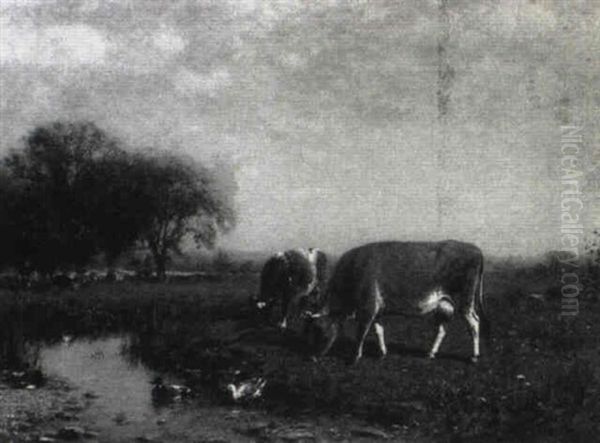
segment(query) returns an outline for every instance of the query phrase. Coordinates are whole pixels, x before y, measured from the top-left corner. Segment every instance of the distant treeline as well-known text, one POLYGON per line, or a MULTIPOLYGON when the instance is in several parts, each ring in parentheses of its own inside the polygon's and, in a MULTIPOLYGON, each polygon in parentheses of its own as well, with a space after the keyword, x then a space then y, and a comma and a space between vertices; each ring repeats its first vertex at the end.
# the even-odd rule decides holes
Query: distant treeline
POLYGON ((101 254, 109 267, 126 251, 141 244, 150 251, 158 278, 164 277, 170 254, 178 253, 181 242, 187 236, 193 238, 198 246, 212 247, 219 233, 225 232, 234 225, 235 215, 232 203, 232 186, 221 186, 216 171, 207 168, 190 158, 162 151, 133 151, 124 147, 123 143, 90 122, 56 122, 51 124, 37 127, 27 134, 22 148, 13 150, 2 159, 0 169, 0 268, 10 267, 25 275, 34 271, 48 275, 60 270, 75 270, 86 266, 92 258, 101 254))

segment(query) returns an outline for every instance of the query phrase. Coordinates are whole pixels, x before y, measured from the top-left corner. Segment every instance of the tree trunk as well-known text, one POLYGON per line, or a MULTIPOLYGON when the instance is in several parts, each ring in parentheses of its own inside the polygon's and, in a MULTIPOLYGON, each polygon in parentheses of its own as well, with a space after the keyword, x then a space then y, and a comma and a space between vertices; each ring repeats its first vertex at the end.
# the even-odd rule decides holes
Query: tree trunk
POLYGON ((5 348, 5 354, 6 362, 8 362, 9 366, 19 368, 23 367, 26 363, 24 360, 25 352, 25 345, 23 325, 23 311, 21 295, 18 292, 14 294, 15 300, 15 304, 10 311, 12 311, 9 317, 10 319, 8 326, 8 339, 5 348))
POLYGON ((154 255, 154 259, 157 277, 159 281, 165 281, 166 279, 166 264, 167 258, 165 254, 157 253, 152 254, 154 255))

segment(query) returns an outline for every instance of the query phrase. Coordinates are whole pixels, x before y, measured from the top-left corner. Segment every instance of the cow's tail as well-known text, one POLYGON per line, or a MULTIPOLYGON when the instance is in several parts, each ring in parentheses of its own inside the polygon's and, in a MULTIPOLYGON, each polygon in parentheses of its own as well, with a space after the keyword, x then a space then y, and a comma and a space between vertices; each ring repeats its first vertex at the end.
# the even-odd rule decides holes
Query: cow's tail
POLYGON ((477 312, 480 322, 480 332, 482 337, 487 340, 490 338, 491 328, 490 322, 486 312, 483 290, 483 284, 484 264, 482 258, 479 268, 477 280, 476 292, 475 296, 476 308, 477 312))

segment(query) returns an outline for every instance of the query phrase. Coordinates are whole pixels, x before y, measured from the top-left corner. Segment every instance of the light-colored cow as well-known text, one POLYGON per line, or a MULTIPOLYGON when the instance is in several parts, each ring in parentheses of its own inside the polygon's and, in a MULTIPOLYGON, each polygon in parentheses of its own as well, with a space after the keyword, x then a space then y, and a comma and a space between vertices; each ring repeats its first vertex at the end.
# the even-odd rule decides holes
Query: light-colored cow
POLYGON ((317 355, 323 355, 330 349, 346 319, 355 315, 357 322, 357 347, 352 361, 357 362, 362 356, 364 339, 373 325, 382 355, 387 353, 381 317, 384 312, 412 316, 433 315, 437 325, 437 334, 429 353, 430 358, 435 357, 446 334, 446 324, 457 310, 465 319, 473 340, 473 361, 477 361, 480 354, 480 329, 487 327, 483 306, 483 255, 479 248, 471 244, 450 240, 441 242, 390 242, 372 243, 348 251, 341 257, 334 270, 327 292, 327 300, 320 313, 309 315, 307 330, 309 342, 314 346, 317 355))

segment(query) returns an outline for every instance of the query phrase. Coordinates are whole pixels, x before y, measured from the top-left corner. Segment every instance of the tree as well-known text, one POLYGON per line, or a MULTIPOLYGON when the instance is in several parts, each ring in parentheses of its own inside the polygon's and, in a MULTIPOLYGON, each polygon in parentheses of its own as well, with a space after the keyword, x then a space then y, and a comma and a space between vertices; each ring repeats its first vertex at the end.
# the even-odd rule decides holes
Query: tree
POLYGON ((142 234, 147 224, 147 216, 143 206, 144 201, 141 189, 144 183, 139 181, 137 158, 120 150, 102 158, 91 172, 89 195, 94 195, 95 199, 88 211, 90 218, 96 222, 96 238, 98 249, 103 252, 107 264, 110 269, 119 256, 142 239, 142 234))
POLYGON ((217 170, 209 170, 190 158, 185 158, 162 152, 154 155, 138 155, 134 174, 140 196, 138 209, 145 226, 142 236, 153 257, 158 278, 163 280, 166 275, 166 265, 171 253, 181 253, 180 246, 185 237, 191 237, 198 247, 212 248, 219 233, 226 232, 235 225, 235 215, 232 202, 232 186, 224 186, 217 170))
POLYGON ((105 247, 113 253, 118 249, 123 250, 131 240, 130 236, 123 237, 120 230, 112 230, 123 217, 115 205, 115 195, 122 193, 114 188, 119 186, 125 196, 129 187, 123 179, 127 164, 127 155, 121 148, 118 141, 90 122, 56 122, 51 124, 34 128, 25 138, 23 150, 11 152, 4 160, 4 169, 8 184, 2 184, 3 205, 8 208, 2 222, 12 237, 12 262, 21 268, 29 266, 45 273, 51 273, 57 268, 81 265, 105 247), (110 236, 113 243, 120 242, 119 248, 105 240, 110 236), (119 178, 114 180, 115 173, 119 178))
POLYGON ((4 165, 0 165, 0 246, 0 269, 11 265, 19 267, 18 263, 22 262, 24 257, 28 255, 30 249, 20 238, 24 231, 25 217, 23 202, 25 195, 22 181, 13 180, 8 169, 4 165))
POLYGON ((198 246, 212 247, 219 232, 226 232, 235 222, 232 199, 236 187, 232 174, 225 174, 221 163, 213 170, 206 169, 191 159, 163 153, 156 155, 126 153, 118 141, 90 122, 56 122, 51 124, 34 128, 24 140, 24 149, 12 152, 4 159, 0 173, 0 236, 4 248, 0 255, 0 265, 10 264, 22 269, 36 270, 48 274, 59 268, 81 267, 99 252, 104 253, 109 268, 125 250, 139 242, 145 243, 151 251, 159 277, 164 278, 170 252, 179 252, 180 244, 186 236, 191 236, 198 246))

